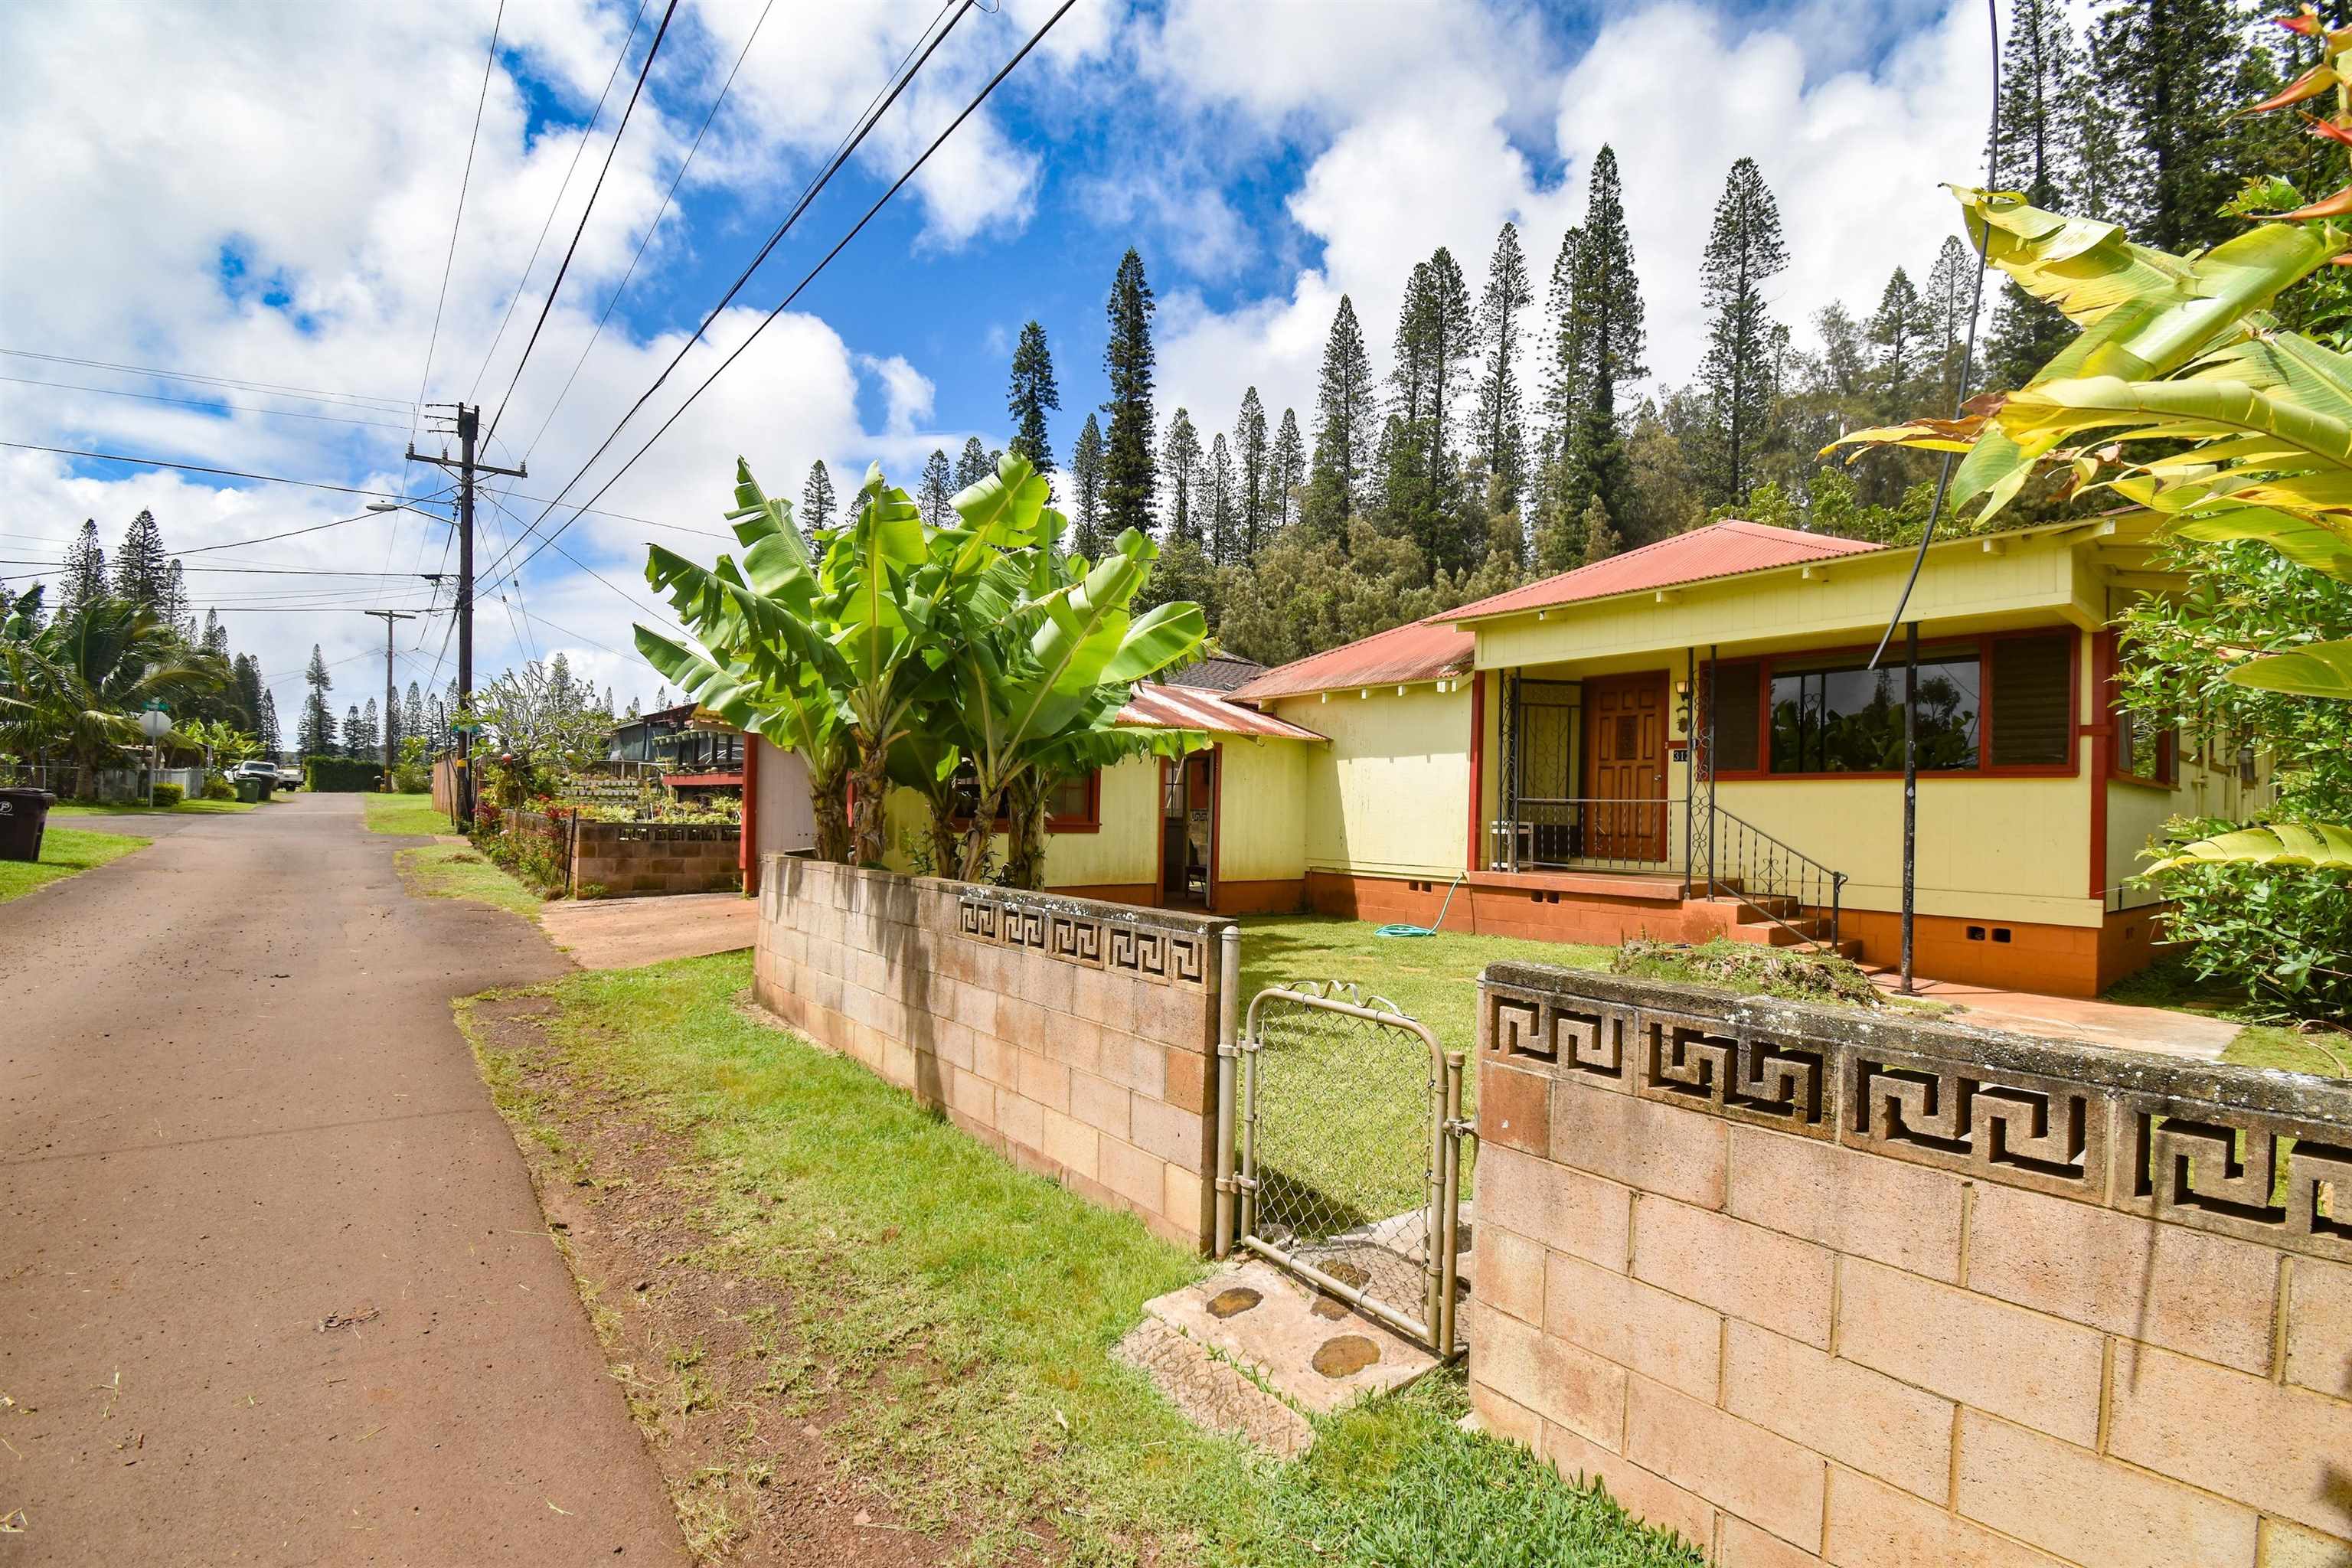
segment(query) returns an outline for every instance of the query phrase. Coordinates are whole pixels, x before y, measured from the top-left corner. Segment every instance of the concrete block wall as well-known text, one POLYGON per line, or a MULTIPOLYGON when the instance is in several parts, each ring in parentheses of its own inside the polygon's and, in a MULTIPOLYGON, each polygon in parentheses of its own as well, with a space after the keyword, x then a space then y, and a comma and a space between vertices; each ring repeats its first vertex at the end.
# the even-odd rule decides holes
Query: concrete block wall
POLYGON ((576 824, 572 885, 575 892, 600 886, 605 897, 676 894, 729 890, 740 888, 740 829, 718 825, 600 823, 583 820, 576 824))
POLYGON ((1521 965, 1493 965, 1482 976, 1471 1377, 1475 1407, 1489 1430, 1529 1445, 1567 1476, 1600 1477, 1630 1510, 1740 1568, 1996 1564, 2039 1568, 2305 1568, 2352 1564, 2352 1085, 1521 965))
POLYGON ((1046 894, 1031 894, 772 855, 762 865, 755 961, 756 998, 823 1047, 851 1056, 1020 1164, 1050 1176, 1104 1206, 1138 1215, 1157 1234, 1204 1250, 1212 1240, 1221 937, 1232 922, 1046 894))

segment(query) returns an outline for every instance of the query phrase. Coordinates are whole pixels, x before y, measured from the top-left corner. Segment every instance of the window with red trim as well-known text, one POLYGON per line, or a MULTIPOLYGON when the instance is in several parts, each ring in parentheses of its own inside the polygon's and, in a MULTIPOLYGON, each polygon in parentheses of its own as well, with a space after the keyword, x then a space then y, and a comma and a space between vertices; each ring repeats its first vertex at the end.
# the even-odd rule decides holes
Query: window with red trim
MULTIPOLYGON (((1870 671, 1865 649, 1779 655, 1722 665, 1720 689, 1700 694, 1713 709, 1717 776, 1759 778, 1898 774, 1904 761, 1904 664, 1900 656, 1870 671)), ((2074 770, 2074 633, 2065 631, 1941 639, 1921 647, 1917 679, 1917 763, 1921 773, 2063 773, 2074 770)), ((1704 706, 1695 720, 1703 735, 1709 717, 1704 706)))
MULTIPOLYGON (((1046 826, 1048 832, 1097 832, 1100 826, 1100 770, 1090 770, 1084 773, 1066 777, 1058 782, 1047 805, 1046 826)), ((976 786, 975 777, 967 769, 956 780, 957 792, 963 804, 957 817, 958 826, 969 826, 976 786)), ((1010 824, 1000 812, 994 823, 995 831, 1006 831, 1010 824)))

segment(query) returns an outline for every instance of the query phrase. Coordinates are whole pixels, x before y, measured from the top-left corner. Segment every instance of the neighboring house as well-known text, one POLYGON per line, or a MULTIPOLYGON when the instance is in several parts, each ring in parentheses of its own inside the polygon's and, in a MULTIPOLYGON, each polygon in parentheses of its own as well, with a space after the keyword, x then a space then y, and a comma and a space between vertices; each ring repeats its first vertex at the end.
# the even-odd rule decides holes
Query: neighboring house
POLYGON ((635 717, 622 722, 608 733, 607 763, 651 764, 659 767, 673 789, 740 788, 743 783, 743 737, 740 731, 712 712, 689 703, 635 717))
MULTIPOLYGON (((1878 671, 1864 668, 1916 552, 1734 521, 1711 525, 1267 671, 1214 658, 1135 689, 1123 722, 1207 731, 1212 745, 1181 761, 1133 760, 1072 784, 1050 817, 1045 883, 1073 895, 1239 913, 1305 909, 1466 930, 1606 944, 1640 935, 1789 943, 1831 937, 1867 963, 1894 964, 1901 953, 1905 638, 1897 635, 1878 671)), ((1915 966, 1923 976, 2087 996, 2149 961, 2159 926, 2152 895, 2130 885, 2150 837, 2175 813, 2243 818, 2262 793, 2235 738, 2145 732, 2114 704, 2115 613, 2137 595, 2181 585, 2155 566, 2145 521, 2093 519, 1941 541, 1927 550, 1906 614, 1919 626, 1915 966)), ((893 799, 891 863, 906 869, 922 819, 913 795, 893 799)), ((758 851, 785 847, 781 830, 761 829, 758 851)))
MULTIPOLYGON (((1458 878, 1449 926, 1605 942, 1643 933, 1688 940, 1717 933, 1781 942, 1826 934, 1832 908, 1848 949, 1878 964, 1900 956, 1904 637, 1896 637, 1878 673, 1864 668, 1916 552, 1741 521, 1726 521, 1267 672, 1232 696, 1331 737, 1308 778, 1307 900, 1313 907, 1375 919, 1430 921, 1458 878)), ((2147 892, 2128 886, 2148 838, 2175 812, 2242 817, 2256 791, 2231 739, 2139 732, 2114 703, 2114 614, 2135 595, 2179 585, 2153 568, 2146 522, 2101 518, 1943 541, 1929 548, 1906 614, 1919 626, 1916 964, 1922 975, 2088 995, 2147 962, 2157 932, 2147 892)))

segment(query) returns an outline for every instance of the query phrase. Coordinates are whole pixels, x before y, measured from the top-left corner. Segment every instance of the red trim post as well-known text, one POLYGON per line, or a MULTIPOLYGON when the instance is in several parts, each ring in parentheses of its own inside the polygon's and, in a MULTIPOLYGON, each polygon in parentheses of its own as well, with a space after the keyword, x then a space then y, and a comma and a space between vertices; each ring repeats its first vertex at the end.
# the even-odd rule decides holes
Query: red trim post
POLYGON ((756 735, 747 733, 743 736, 741 804, 739 839, 739 870, 745 896, 756 896, 757 890, 759 858, 756 847, 757 795, 757 757, 761 741, 756 735))
POLYGON ((2115 730, 2111 666, 2114 658, 2115 634, 2109 629, 2095 634, 2093 654, 2092 705, 2093 721, 2082 725, 2083 733, 2091 739, 2090 766, 2085 770, 2091 782, 2089 847, 2090 862, 2089 892, 2105 905, 2108 822, 2108 783, 2113 765, 2115 730))
POLYGON ((1480 870, 1481 826, 1483 801, 1484 671, 1474 671, 1471 676, 1471 729, 1469 760, 1468 837, 1465 871, 1473 873, 1480 870))
POLYGON ((1207 912, 1215 913, 1221 874, 1222 843, 1222 799, 1224 778, 1223 742, 1213 742, 1210 748, 1211 795, 1211 851, 1208 867, 1208 881, 1204 907, 1207 912))

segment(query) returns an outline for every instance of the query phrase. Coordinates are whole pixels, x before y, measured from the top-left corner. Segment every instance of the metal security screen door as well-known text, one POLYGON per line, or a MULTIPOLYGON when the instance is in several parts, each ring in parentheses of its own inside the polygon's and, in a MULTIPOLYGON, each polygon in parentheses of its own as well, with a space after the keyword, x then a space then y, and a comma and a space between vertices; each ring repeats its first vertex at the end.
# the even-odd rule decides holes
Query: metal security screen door
POLYGON ((1251 1001, 1243 1038, 1237 1237, 1240 1242, 1442 1355, 1454 1349, 1461 1167, 1463 1057, 1444 1052, 1426 1027, 1379 999, 1367 1005, 1346 990, 1297 983, 1262 991, 1251 1001))

